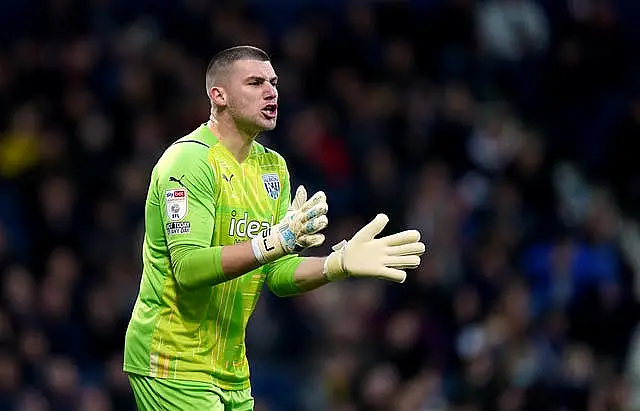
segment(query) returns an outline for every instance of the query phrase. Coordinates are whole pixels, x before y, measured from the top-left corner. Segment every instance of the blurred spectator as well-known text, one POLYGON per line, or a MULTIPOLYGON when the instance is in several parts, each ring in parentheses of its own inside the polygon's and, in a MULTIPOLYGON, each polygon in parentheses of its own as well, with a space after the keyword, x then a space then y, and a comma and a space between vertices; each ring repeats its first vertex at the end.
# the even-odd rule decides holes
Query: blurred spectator
POLYGON ((544 10, 541 5, 531 0, 490 0, 483 3, 478 9, 479 29, 479 39, 486 51, 488 57, 507 63, 516 63, 524 60, 531 56, 540 55, 545 51, 549 43, 550 35, 549 21, 544 10))

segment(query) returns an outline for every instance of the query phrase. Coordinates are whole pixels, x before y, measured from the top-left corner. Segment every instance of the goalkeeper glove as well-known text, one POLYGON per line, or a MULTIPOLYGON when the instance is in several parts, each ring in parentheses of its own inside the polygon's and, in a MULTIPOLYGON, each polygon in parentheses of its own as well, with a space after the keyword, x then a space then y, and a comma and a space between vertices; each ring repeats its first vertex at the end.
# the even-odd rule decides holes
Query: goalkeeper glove
POLYGON ((420 264, 420 257, 425 251, 425 244, 420 241, 420 233, 416 230, 408 230, 377 239, 375 238, 384 228, 390 219, 385 214, 378 214, 373 220, 358 231, 351 240, 342 242, 333 247, 334 251, 326 259, 324 263, 324 275, 330 282, 350 277, 370 277, 383 279, 401 283, 405 281, 406 277, 405 269, 414 269, 420 264))
POLYGON ((307 193, 304 186, 300 186, 285 216, 281 222, 263 231, 256 237, 252 239, 252 246, 255 257, 262 264, 268 263, 288 254, 296 253, 306 248, 320 246, 325 240, 325 235, 318 233, 328 225, 326 214, 328 210, 326 195, 321 190, 307 200, 307 193))

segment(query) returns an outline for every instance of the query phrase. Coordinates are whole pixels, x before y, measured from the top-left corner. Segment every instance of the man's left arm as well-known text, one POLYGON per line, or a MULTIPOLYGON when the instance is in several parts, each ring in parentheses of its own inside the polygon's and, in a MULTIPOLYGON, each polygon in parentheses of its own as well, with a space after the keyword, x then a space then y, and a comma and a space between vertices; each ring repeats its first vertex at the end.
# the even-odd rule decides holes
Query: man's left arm
POLYGON ((420 257, 426 250, 425 244, 420 241, 420 233, 415 230, 406 230, 378 238, 390 219, 384 214, 378 214, 374 219, 359 230, 350 240, 342 242, 333 247, 334 251, 325 258, 288 256, 267 266, 267 281, 270 289, 278 296, 290 296, 310 291, 330 282, 337 281, 350 277, 357 278, 376 278, 401 283, 405 281, 407 275, 406 270, 417 268, 421 261, 420 257))
POLYGON ((417 268, 421 261, 421 255, 425 253, 426 247, 424 243, 420 242, 420 233, 416 230, 407 230, 381 237, 376 237, 382 232, 390 219, 384 214, 378 214, 373 220, 358 230, 350 240, 344 241, 332 247, 334 251, 325 258, 308 257, 304 258, 297 257, 290 266, 277 264, 272 267, 271 277, 274 285, 279 285, 286 278, 291 286, 285 292, 275 293, 282 296, 292 295, 313 290, 329 282, 338 281, 349 277, 358 278, 376 278, 401 283, 405 281, 407 275, 406 270, 417 268))
POLYGON ((279 297, 287 297, 310 291, 328 283, 329 282, 323 272, 325 258, 321 257, 311 257, 287 256, 265 266, 267 274, 267 283, 271 291, 279 297))
MULTIPOLYGON (((310 291, 328 283, 349 277, 362 278, 377 278, 402 283, 406 278, 406 269, 415 269, 420 263, 420 257, 426 250, 425 244, 420 241, 420 233, 416 230, 407 230, 382 237, 376 238, 383 230, 390 219, 384 214, 378 214, 374 219, 363 227, 348 241, 343 241, 333 247, 333 252, 326 257, 301 257, 295 254, 285 256, 264 265, 263 269, 266 274, 266 281, 271 291, 281 297, 294 295, 310 291)), ((302 206, 303 200, 294 201, 289 207, 291 195, 288 172, 284 175, 283 196, 278 217, 286 219, 288 213, 298 210, 302 206)), ((318 246, 324 242, 324 235, 316 232, 300 242, 303 248, 318 246)), ((298 188, 296 199, 300 197, 306 201, 306 190, 298 188)), ((322 211, 326 214, 326 208, 322 211)))

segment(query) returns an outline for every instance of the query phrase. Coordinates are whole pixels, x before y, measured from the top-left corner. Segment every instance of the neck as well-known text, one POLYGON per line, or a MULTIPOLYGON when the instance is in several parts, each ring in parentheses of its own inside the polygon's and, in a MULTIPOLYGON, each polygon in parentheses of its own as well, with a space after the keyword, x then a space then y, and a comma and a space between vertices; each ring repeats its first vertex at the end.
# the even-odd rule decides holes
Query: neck
POLYGON ((257 135, 257 133, 244 132, 238 128, 235 122, 220 121, 213 118, 210 118, 207 125, 220 142, 236 159, 240 163, 244 161, 248 155, 253 141, 257 135))

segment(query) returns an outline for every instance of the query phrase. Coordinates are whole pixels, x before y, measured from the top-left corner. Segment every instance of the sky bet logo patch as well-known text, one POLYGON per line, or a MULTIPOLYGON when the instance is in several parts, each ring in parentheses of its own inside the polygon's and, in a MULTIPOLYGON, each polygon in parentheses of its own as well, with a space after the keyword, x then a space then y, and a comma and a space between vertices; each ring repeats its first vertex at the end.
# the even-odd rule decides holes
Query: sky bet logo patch
POLYGON ((186 196, 186 190, 182 189, 175 189, 173 190, 168 190, 167 193, 167 199, 176 199, 185 198, 186 196))
POLYGON ((182 219, 186 216, 187 212, 187 193, 185 189, 174 189, 172 190, 167 190, 165 195, 166 201, 166 210, 168 218, 172 221, 177 221, 182 219))

